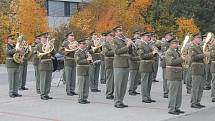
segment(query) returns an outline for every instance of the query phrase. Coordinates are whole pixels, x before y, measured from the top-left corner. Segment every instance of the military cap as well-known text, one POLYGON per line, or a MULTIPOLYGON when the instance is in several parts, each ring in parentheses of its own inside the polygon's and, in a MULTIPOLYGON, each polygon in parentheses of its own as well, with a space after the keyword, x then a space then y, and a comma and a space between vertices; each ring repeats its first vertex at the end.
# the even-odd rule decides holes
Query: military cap
POLYGON ((91 36, 96 34, 96 33, 95 29, 94 31, 92 31, 89 35, 91 36))
POLYGON ((83 37, 79 39, 78 40, 77 42, 79 43, 79 44, 87 40, 89 38, 87 37, 83 37))
POLYGON ((167 42, 174 43, 178 42, 177 43, 179 42, 174 36, 172 39, 167 42))
POLYGON ((142 33, 141 36, 151 36, 151 33, 146 31, 142 33))
POLYGON ((115 27, 114 26, 113 31, 117 31, 118 30, 122 31, 122 25, 120 25, 115 27))
POLYGON ((12 34, 11 34, 7 36, 7 39, 15 39, 16 35, 12 34))
POLYGON ((193 34, 193 38, 199 37, 203 37, 200 35, 202 34, 198 32, 193 34))
POLYGON ((74 36, 74 32, 68 32, 65 37, 72 36, 74 36))
POLYGON ((100 34, 103 36, 107 36, 106 33, 107 32, 104 32, 100 34))
POLYGON ((36 37, 48 36, 49 32, 44 32, 39 34, 35 37, 38 38, 36 37))
POLYGON ((207 37, 207 33, 206 33, 201 36, 203 37, 207 37))
POLYGON ((164 35, 171 34, 169 35, 173 35, 173 32, 169 31, 168 31, 164 33, 164 35))

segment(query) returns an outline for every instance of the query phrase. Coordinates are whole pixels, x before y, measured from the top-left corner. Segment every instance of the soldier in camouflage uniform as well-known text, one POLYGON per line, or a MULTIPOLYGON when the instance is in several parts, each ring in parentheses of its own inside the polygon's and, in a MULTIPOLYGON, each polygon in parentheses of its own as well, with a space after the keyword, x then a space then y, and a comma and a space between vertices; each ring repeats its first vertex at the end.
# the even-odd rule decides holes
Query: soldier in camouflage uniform
POLYGON ((191 67, 192 77, 192 81, 191 98, 191 108, 202 108, 206 106, 200 104, 201 99, 203 94, 204 82, 204 78, 205 70, 202 68, 205 68, 204 61, 203 62, 204 57, 209 57, 210 53, 208 52, 203 53, 202 47, 200 46, 202 39, 201 35, 198 33, 197 33, 193 35, 192 45, 190 49, 189 50, 189 54, 191 58, 192 62, 191 67))
POLYGON ((78 103, 83 104, 87 104, 91 102, 86 99, 88 99, 89 91, 89 64, 93 63, 92 62, 92 58, 89 54, 89 53, 86 48, 88 46, 86 46, 87 44, 85 40, 87 39, 83 38, 78 41, 79 45, 78 46, 78 50, 76 51, 74 56, 77 64, 77 68, 78 90, 79 100, 78 98, 78 103))
POLYGON ((18 48, 19 49, 15 49, 15 35, 9 35, 7 39, 6 52, 6 65, 8 74, 9 88, 9 96, 12 98, 19 97, 23 95, 18 94, 19 82, 19 68, 20 64, 16 63, 13 58, 13 55, 18 52, 21 53, 23 53, 22 49, 18 48))
POLYGON ((62 46, 64 49, 64 69, 65 73, 66 89, 67 95, 71 96, 76 95, 78 94, 75 93, 76 79, 76 63, 74 58, 75 50, 77 49, 78 43, 75 41, 74 34, 73 32, 70 32, 66 35, 67 39, 67 40, 63 42, 62 46), (69 46, 74 46, 74 48, 70 48, 69 46))
POLYGON ((165 37, 161 45, 161 52, 162 52, 160 57, 162 69, 163 81, 163 90, 164 94, 163 96, 164 98, 168 98, 168 86, 166 78, 165 80, 166 66, 165 57, 165 53, 169 47, 169 43, 170 45, 169 40, 170 40, 174 37, 173 36, 171 32, 167 32, 166 34, 165 32, 165 37))
POLYGON ((168 95, 169 100, 169 104, 168 109, 169 107, 169 111, 168 113, 175 115, 177 115, 181 113, 183 113, 185 112, 180 110, 180 109, 182 101, 182 76, 183 72, 182 68, 182 64, 185 59, 185 57, 180 57, 180 55, 178 51, 177 52, 178 45, 178 41, 173 38, 170 43, 169 49, 167 50, 165 54, 166 62, 166 73, 165 77, 168 81, 169 87, 169 97, 168 95))

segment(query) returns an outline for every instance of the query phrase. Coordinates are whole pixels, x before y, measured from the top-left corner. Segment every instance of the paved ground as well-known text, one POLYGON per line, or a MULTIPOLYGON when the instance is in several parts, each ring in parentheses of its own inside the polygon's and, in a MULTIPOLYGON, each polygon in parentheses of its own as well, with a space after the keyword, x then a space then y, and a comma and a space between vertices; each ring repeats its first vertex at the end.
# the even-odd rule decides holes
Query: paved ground
MULTIPOLYGON (((156 103, 146 104, 141 102, 141 96, 130 96, 126 94, 124 103, 130 106, 127 108, 121 109, 117 109, 113 107, 113 101, 107 100, 105 98, 105 85, 99 85, 99 88, 103 91, 100 93, 90 93, 89 99, 92 103, 85 105, 81 105, 77 103, 78 97, 74 96, 70 97, 65 94, 65 86, 61 83, 59 87, 57 87, 61 73, 57 72, 53 74, 54 78, 52 84, 51 92, 50 96, 55 98, 52 100, 44 101, 40 99, 39 95, 36 94, 34 77, 32 65, 29 65, 29 72, 27 86, 30 90, 26 91, 20 91, 23 97, 13 99, 8 97, 8 91, 7 74, 4 66, 0 66, 0 121, 166 121, 199 121, 204 119, 204 121, 215 121, 215 114, 214 116, 215 109, 215 104, 212 103, 210 97, 210 91, 204 91, 202 102, 202 104, 208 106, 204 109, 191 109, 189 101, 190 101, 190 95, 186 94, 185 86, 183 89, 183 99, 182 110, 186 111, 185 115, 175 116, 171 115, 167 113, 168 111, 167 107, 168 103, 167 99, 162 98, 162 88, 161 71, 159 70, 158 78, 157 79, 161 81, 157 83, 153 83, 152 92, 152 98, 158 101, 156 103)), ((137 89, 140 91, 140 88, 137 89)))

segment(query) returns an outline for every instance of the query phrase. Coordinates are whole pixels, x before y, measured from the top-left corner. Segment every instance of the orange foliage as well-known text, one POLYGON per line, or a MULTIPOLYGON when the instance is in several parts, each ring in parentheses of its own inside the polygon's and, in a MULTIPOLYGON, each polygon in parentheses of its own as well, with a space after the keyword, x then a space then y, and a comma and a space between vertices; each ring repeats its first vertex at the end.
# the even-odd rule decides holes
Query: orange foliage
POLYGON ((16 11, 15 20, 12 22, 16 22, 14 28, 14 33, 17 32, 21 33, 22 34, 27 37, 28 42, 31 43, 32 43, 33 40, 35 35, 42 32, 48 31, 48 22, 46 14, 46 10, 39 5, 36 1, 32 0, 15 0, 17 1, 13 4, 12 5, 12 9, 13 9, 15 13, 16 11))
POLYGON ((181 37, 188 33, 192 33, 199 32, 199 29, 196 24, 195 24, 193 19, 191 18, 192 19, 187 19, 183 17, 179 17, 181 18, 178 18, 176 22, 179 27, 179 32, 177 32, 177 34, 180 38, 181 37))
POLYGON ((92 0, 92 2, 84 8, 79 11, 71 20, 71 26, 75 27, 77 29, 83 30, 83 32, 88 34, 88 33, 93 31, 94 30, 95 30, 100 33, 105 31, 112 30, 112 28, 118 25, 122 25, 127 35, 131 35, 131 32, 133 28, 137 27, 141 28, 145 27, 150 30, 153 30, 152 27, 148 27, 151 26, 145 23, 144 24, 144 20, 140 13, 144 10, 148 10, 147 9, 151 4, 151 0, 136 0, 130 4, 127 3, 127 0, 92 0))

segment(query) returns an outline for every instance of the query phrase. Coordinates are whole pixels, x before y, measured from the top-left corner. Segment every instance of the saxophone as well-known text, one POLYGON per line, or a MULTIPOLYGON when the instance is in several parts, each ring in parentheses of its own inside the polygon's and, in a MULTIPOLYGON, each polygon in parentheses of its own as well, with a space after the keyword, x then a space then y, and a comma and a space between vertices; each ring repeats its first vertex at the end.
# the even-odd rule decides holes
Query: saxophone
POLYGON ((42 51, 44 52, 41 52, 37 51, 37 55, 39 59, 40 57, 40 59, 45 55, 49 54, 50 53, 54 50, 54 43, 55 39, 51 39, 50 41, 49 36, 46 41, 46 43, 41 43, 43 44, 42 47, 42 51))
POLYGON ((188 53, 188 49, 186 48, 185 48, 187 44, 190 40, 191 38, 191 34, 188 33, 185 37, 185 38, 182 45, 181 50, 180 49, 181 56, 184 56, 188 58, 183 62, 182 67, 184 68, 188 68, 190 64, 190 57, 188 53))
POLYGON ((17 63, 23 63, 23 60, 25 56, 28 52, 29 50, 30 52, 31 48, 28 44, 26 40, 23 35, 20 35, 17 39, 17 43, 15 47, 16 51, 19 49, 20 50, 22 50, 22 52, 16 52, 13 56, 13 60, 17 63))
MULTIPOLYGON (((209 50, 209 46, 208 45, 214 36, 215 35, 211 32, 209 32, 208 31, 207 36, 203 45, 203 53, 206 52, 210 51, 209 50)), ((205 57, 204 60, 205 65, 206 64, 209 64, 210 58, 209 57, 205 57)))

